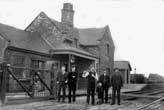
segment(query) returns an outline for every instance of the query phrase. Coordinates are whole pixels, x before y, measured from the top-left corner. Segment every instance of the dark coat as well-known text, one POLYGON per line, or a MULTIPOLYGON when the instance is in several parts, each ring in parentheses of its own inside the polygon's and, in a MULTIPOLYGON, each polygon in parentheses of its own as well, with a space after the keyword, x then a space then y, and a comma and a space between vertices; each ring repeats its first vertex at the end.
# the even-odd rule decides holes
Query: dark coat
POLYGON ((96 93, 97 91, 98 98, 102 98, 103 96, 103 87, 101 86, 97 86, 96 89, 96 93))
POLYGON ((123 85, 123 80, 121 74, 122 73, 116 72, 112 75, 111 80, 111 86, 114 88, 120 89, 123 85))
POLYGON ((67 79, 67 73, 63 74, 61 73, 63 72, 58 72, 57 77, 57 81, 59 81, 59 84, 64 84, 67 79))
POLYGON ((68 85, 76 85, 77 79, 77 73, 75 72, 69 72, 67 77, 68 79, 68 85))
POLYGON ((103 87, 104 88, 109 88, 110 86, 110 79, 109 75, 106 75, 102 74, 101 76, 100 74, 99 81, 102 83, 103 87))
POLYGON ((87 87, 88 89, 95 90, 96 83, 96 79, 93 77, 92 76, 92 75, 96 76, 96 74, 97 73, 93 72, 90 71, 88 76, 87 77, 87 81, 88 79, 87 84, 88 86, 87 87))

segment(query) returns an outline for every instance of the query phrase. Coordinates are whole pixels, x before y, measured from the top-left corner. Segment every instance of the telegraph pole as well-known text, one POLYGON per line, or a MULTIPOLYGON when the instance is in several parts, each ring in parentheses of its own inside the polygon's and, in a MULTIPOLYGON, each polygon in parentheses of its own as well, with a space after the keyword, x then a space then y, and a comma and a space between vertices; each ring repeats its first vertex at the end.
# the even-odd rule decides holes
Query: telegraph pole
POLYGON ((137 83, 136 78, 136 68, 134 68, 134 83, 137 83))

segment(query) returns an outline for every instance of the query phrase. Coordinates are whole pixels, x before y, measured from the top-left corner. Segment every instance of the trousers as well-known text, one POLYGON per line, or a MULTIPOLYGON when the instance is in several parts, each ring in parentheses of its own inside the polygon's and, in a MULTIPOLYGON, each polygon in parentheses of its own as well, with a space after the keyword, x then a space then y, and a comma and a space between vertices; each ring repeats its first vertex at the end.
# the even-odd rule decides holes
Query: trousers
POLYGON ((66 84, 59 84, 58 96, 58 100, 60 103, 61 94, 61 89, 63 94, 62 95, 63 103, 65 101, 66 89, 66 84))
POLYGON ((88 85, 87 90, 87 104, 89 104, 90 100, 90 95, 92 100, 91 101, 92 105, 96 104, 95 103, 95 85, 96 84, 92 83, 88 85))
POLYGON ((115 104, 116 92, 117 94, 117 103, 120 104, 120 90, 121 88, 112 87, 112 103, 115 104))
POLYGON ((69 89, 69 93, 68 97, 69 99, 69 103, 73 102, 71 101, 75 102, 76 100, 76 85, 68 85, 69 89), (72 101, 72 99, 73 99, 73 100, 72 101))
POLYGON ((109 102, 108 101, 108 88, 103 88, 103 93, 102 97, 103 95, 102 102, 103 104, 104 102, 104 93, 105 95, 105 103, 109 102))

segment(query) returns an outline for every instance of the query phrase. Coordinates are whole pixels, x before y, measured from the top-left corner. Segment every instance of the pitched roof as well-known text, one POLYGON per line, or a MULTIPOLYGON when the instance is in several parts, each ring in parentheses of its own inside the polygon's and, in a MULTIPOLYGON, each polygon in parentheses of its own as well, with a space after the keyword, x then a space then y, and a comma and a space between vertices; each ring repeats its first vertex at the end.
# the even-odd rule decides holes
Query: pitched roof
MULTIPOLYGON (((54 27, 58 27, 56 28, 61 31, 62 33, 62 31, 67 24, 68 26, 68 24, 60 22, 50 17, 45 13, 44 12, 40 12, 36 18, 31 22, 32 23, 28 25, 25 30, 27 30, 36 19, 40 16, 45 16, 49 21, 50 19, 50 22, 54 25, 56 26, 54 27)), ((78 29, 74 27, 73 30, 73 38, 79 39, 78 29)), ((70 30, 69 32, 71 32, 70 30)))
POLYGON ((84 29, 78 29, 79 31, 80 40, 79 40, 82 45, 96 45, 100 42, 97 41, 100 40, 102 38, 105 31, 105 28, 86 28, 84 29))
POLYGON ((131 72, 132 69, 130 64, 129 61, 114 61, 114 68, 125 69, 129 69, 131 72))
POLYGON ((65 45, 64 44, 58 45, 58 47, 56 48, 52 46, 49 45, 46 41, 46 39, 42 38, 38 33, 34 32, 30 32, 15 28, 15 27, 10 26, 2 24, 0 24, 0 33, 3 37, 5 39, 8 41, 10 41, 10 46, 23 49, 30 50, 38 52, 47 53, 51 50, 54 52, 72 52, 76 54, 81 56, 82 55, 84 56, 82 57, 95 58, 97 59, 97 57, 81 49, 79 49, 65 45))
POLYGON ((51 46, 44 40, 46 39, 44 39, 37 33, 33 33, 31 37, 30 35, 28 39, 26 46, 27 45, 25 49, 31 50, 44 53, 48 53, 50 49, 55 48, 51 46))
POLYGON ((10 41, 9 45, 14 47, 30 50, 34 50, 34 51, 47 53, 48 51, 49 49, 50 51, 50 46, 41 38, 39 34, 35 33, 28 32, 14 27, 3 24, 0 23, 0 35, 4 37, 6 40, 10 41))
POLYGON ((27 37, 31 34, 28 32, 26 32, 22 30, 18 29, 14 27, 3 24, 0 23, 0 32, 1 36, 5 38, 7 41, 11 41, 10 44, 10 45, 14 45, 18 47, 19 47, 19 44, 25 43, 27 41, 27 37))

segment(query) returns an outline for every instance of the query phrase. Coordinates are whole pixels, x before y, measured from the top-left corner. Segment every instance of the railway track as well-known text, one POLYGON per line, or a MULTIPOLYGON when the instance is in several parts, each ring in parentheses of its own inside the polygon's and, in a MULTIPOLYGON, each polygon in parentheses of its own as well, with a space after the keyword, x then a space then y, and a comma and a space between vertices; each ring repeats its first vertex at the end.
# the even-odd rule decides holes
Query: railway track
POLYGON ((151 100, 153 101, 149 103, 144 105, 144 106, 139 107, 134 110, 164 110, 164 88, 159 88, 161 89, 154 89, 150 90, 138 91, 129 92, 125 92, 125 95, 126 93, 128 97, 128 95, 131 96, 128 94, 132 94, 132 98, 136 97, 137 98, 141 98, 143 95, 143 98, 149 98, 153 97, 151 98, 155 97, 154 98, 156 97, 158 99, 154 100, 151 100), (136 96, 139 95, 138 97, 136 96), (150 95, 151 97, 149 97, 150 95))
POLYGON ((164 88, 161 88, 159 89, 146 90, 140 91, 135 91, 123 92, 126 93, 139 94, 144 94, 151 93, 156 91, 160 91, 164 90, 164 88))
POLYGON ((143 106, 136 109, 134 110, 164 110, 164 97, 161 98, 152 102, 148 104, 143 106))
POLYGON ((160 89, 147 90, 141 91, 136 91, 124 92, 124 94, 129 94, 142 95, 151 96, 155 95, 158 96, 156 95, 160 96, 164 96, 164 88, 160 88, 160 89))

